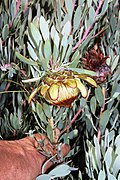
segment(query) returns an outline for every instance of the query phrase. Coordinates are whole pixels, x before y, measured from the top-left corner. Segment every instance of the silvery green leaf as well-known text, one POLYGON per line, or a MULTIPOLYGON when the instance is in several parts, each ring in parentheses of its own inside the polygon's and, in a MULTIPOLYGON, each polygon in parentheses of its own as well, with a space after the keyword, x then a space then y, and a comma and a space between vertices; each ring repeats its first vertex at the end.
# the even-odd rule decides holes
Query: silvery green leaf
POLYGON ((15 1, 12 1, 10 5, 10 13, 11 11, 12 20, 15 19, 16 7, 15 1))
POLYGON ((63 177, 69 174, 70 174, 71 171, 77 170, 77 168, 73 168, 69 166, 66 164, 62 164, 60 165, 59 165, 49 172, 48 174, 52 176, 51 177, 55 178, 59 177, 63 177))
POLYGON ((94 22, 95 12, 93 5, 92 7, 91 5, 89 12, 89 22, 91 26, 93 22, 94 22))
POLYGON ((45 42, 44 47, 44 54, 45 58, 47 61, 48 63, 51 57, 51 44, 48 38, 45 42))
POLYGON ((71 62, 69 66, 71 68, 76 68, 79 62, 80 56, 80 54, 78 50, 76 50, 73 55, 71 61, 71 62))
POLYGON ((49 118, 53 117, 52 116, 51 112, 50 105, 46 104, 48 103, 43 103, 43 108, 45 115, 49 118))
POLYGON ((54 142, 53 131, 53 129, 51 125, 49 124, 48 124, 46 129, 47 133, 47 137, 49 138, 51 142, 54 142))
POLYGON ((28 50, 30 55, 32 59, 36 61, 38 58, 33 48, 28 41, 28 50))
POLYGON ((90 107, 91 111, 95 116, 96 108, 96 100, 95 96, 93 96, 90 101, 90 107))
POLYGON ((7 39, 9 32, 9 25, 7 24, 3 27, 2 32, 2 37, 4 41, 7 39))
POLYGON ((43 174, 39 176, 35 179, 38 180, 51 180, 51 176, 47 174, 43 174))
POLYGON ((62 39, 61 44, 62 46, 67 48, 68 44, 68 40, 66 35, 64 35, 62 39))
POLYGON ((28 33, 29 31, 28 35, 28 39, 30 43, 33 47, 34 49, 36 46, 35 42, 32 41, 34 41, 32 36, 30 35, 29 28, 28 29, 28 33))
POLYGON ((98 180, 105 180, 106 179, 105 170, 100 170, 98 177, 98 180))
POLYGON ((30 65, 37 66, 37 62, 33 61, 29 59, 28 59, 17 52, 16 53, 17 58, 18 58, 23 62, 30 65))
POLYGON ((100 106, 101 108, 104 102, 104 98, 102 90, 100 86, 98 86, 95 90, 95 96, 100 106))
POLYGON ((58 50, 60 39, 60 38, 57 31, 56 30, 54 26, 52 26, 51 31, 51 36, 53 40, 55 45, 56 45, 56 46, 58 50))
POLYGON ((69 36, 71 31, 71 22, 69 21, 67 22, 66 23, 63 28, 62 30, 62 34, 68 36, 69 36))
POLYGON ((80 107, 81 109, 85 107, 84 106, 86 105, 86 99, 85 98, 81 98, 80 101, 80 107))
POLYGON ((61 8, 61 1, 59 0, 57 0, 56 7, 57 5, 57 13, 58 23, 60 27, 61 21, 61 17, 62 13, 61 8))
POLYGON ((30 38, 32 35, 33 41, 34 39, 33 43, 35 43, 38 47, 40 43, 40 42, 42 39, 41 34, 40 36, 40 31, 38 29, 34 24, 35 23, 30 23, 29 29, 30 27, 29 32, 30 30, 29 36, 31 32, 31 34, 30 38))
POLYGON ((116 88, 114 92, 114 95, 112 90, 112 99, 113 99, 117 98, 120 94, 120 85, 119 84, 117 85, 116 83, 116 88))
POLYGON ((45 114, 40 103, 37 101, 36 106, 36 110, 38 117, 39 115, 40 120, 44 122, 46 124, 47 123, 45 114))
POLYGON ((61 52, 61 61, 63 62, 65 58, 67 47, 62 47, 61 52))
POLYGON ((97 165, 100 170, 101 168, 101 155, 100 146, 97 138, 94 136, 95 152, 96 159, 97 161, 97 165))
POLYGON ((27 83, 32 82, 40 81, 41 77, 36 77, 38 78, 34 78, 23 80, 22 81, 23 83, 27 83))
POLYGON ((19 130, 20 126, 20 123, 18 118, 15 113, 14 116, 11 112, 10 117, 10 122, 12 126, 15 130, 19 130))
POLYGON ((87 75, 95 76, 96 74, 96 72, 84 69, 80 68, 68 68, 68 69, 76 72, 80 74, 89 74, 87 75))
POLYGON ((112 156, 113 148, 112 147, 108 147, 108 148, 105 154, 104 159, 105 162, 108 166, 110 168, 112 161, 112 156))
POLYGON ((115 159, 113 166, 113 173, 116 177, 117 175, 120 170, 120 155, 118 155, 115 159))
POLYGON ((102 116, 100 120, 100 128, 102 133, 104 133, 106 127, 108 123, 110 115, 110 111, 109 110, 105 110, 102 115, 102 116))
POLYGON ((47 70, 48 66, 48 64, 49 62, 44 58, 42 50, 43 50, 43 45, 41 41, 39 48, 39 55, 40 59, 39 60, 44 70, 47 70))
POLYGON ((69 45, 68 46, 65 56, 64 63, 68 63, 69 62, 69 58, 71 54, 72 50, 72 45, 71 44, 69 45))
POLYGON ((48 23, 42 15, 40 18, 40 29, 44 40, 45 42, 48 38, 49 40, 49 32, 48 23))
POLYGON ((69 139, 72 139, 78 136, 78 131, 79 130, 75 129, 69 133, 68 136, 69 139))
POLYGON ((79 176, 78 174, 79 180, 80 180, 84 179, 82 178, 82 174, 80 170, 79 171, 79 176))
POLYGON ((73 3, 75 3, 71 0, 65 0, 65 6, 67 11, 69 15, 70 20, 71 20, 73 11, 73 3))
POLYGON ((90 0, 86 2, 88 3, 87 4, 89 8, 91 8, 92 2, 92 0, 90 0))
POLYGON ((120 145, 116 147, 116 149, 115 154, 119 155, 120 151, 120 145))
POLYGON ((53 62, 55 63, 57 60, 59 54, 57 53, 59 53, 58 49, 54 43, 53 52, 53 62))
POLYGON ((109 137, 109 132, 107 128, 105 131, 105 133, 104 146, 105 150, 108 146, 109 148, 109 140, 110 142, 109 137))
POLYGON ((79 5, 76 10, 75 13, 73 23, 73 33, 75 33, 75 31, 79 28, 81 19, 81 15, 82 11, 81 6, 79 5))
POLYGON ((111 67, 111 72, 113 72, 118 64, 119 59, 119 55, 117 56, 115 56, 111 67))
POLYGON ((87 45, 90 41, 91 38, 93 34, 93 30, 91 30, 89 34, 86 38, 78 48, 79 49, 84 50, 85 46, 87 46, 87 45))
POLYGON ((98 19, 103 15, 104 15, 107 9, 108 9, 108 5, 109 1, 107 0, 105 0, 103 5, 102 8, 101 12, 98 14, 96 19, 98 19))
POLYGON ((117 180, 114 175, 113 175, 109 173, 108 176, 108 180, 117 180))
POLYGON ((115 142, 115 146, 117 146, 115 147, 120 146, 120 134, 116 137, 115 142))

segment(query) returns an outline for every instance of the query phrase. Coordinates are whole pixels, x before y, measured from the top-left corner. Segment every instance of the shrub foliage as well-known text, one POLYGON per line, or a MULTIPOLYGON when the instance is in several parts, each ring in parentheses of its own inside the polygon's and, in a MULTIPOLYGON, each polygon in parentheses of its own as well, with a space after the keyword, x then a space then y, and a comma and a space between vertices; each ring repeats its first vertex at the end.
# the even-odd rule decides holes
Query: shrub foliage
MULTIPOLYGON (((5 0, 0 3, 0 129, 1 137, 5 139, 17 139, 23 137, 26 133, 30 134, 34 132, 38 132, 45 133, 52 143, 54 143, 55 128, 60 129, 60 135, 58 142, 63 142, 71 145, 71 150, 65 161, 71 160, 70 165, 65 164, 59 165, 47 175, 43 174, 41 178, 51 179, 52 173, 54 174, 54 177, 60 177, 59 171, 61 171, 61 176, 65 179, 109 179, 120 179, 120 164, 119 166, 120 155, 119 151, 120 147, 120 118, 119 114, 120 86, 119 82, 120 78, 119 45, 120 14, 119 11, 119 2, 112 0, 48 0, 19 1, 11 0, 5 0), (70 107, 64 106, 57 106, 49 101, 46 101, 45 97, 40 92, 40 87, 43 85, 44 79, 50 72, 55 73, 59 76, 60 72, 64 73, 65 71, 77 73, 82 77, 81 84, 87 92, 87 97, 82 96, 83 89, 80 89, 81 93, 75 99, 70 107), (102 56, 100 60, 100 53, 96 57, 93 52, 90 60, 90 50, 96 51, 97 46, 102 56), (97 87, 92 87, 94 79, 98 83, 97 87), (85 62, 86 52, 89 59, 86 66, 85 62), (107 66, 109 69, 109 73, 105 71, 107 66), (97 80, 102 77, 105 81, 97 80), (78 170, 74 169, 73 167, 78 168, 78 170), (76 161, 76 157, 80 159, 76 161)), ((59 87, 54 85, 51 89, 52 98, 55 100, 59 87)), ((74 76, 67 83, 70 87, 74 88, 73 84, 74 76)), ((61 87, 61 91, 65 92, 62 85, 58 83, 61 87)), ((43 87, 46 88, 46 83, 43 87)))

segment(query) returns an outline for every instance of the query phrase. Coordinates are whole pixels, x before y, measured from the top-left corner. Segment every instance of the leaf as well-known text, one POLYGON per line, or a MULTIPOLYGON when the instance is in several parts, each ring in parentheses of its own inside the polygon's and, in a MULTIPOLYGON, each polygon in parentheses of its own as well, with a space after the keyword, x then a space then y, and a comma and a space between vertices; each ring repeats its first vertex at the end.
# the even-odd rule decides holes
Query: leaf
POLYGON ((58 49, 60 40, 58 33, 55 28, 56 27, 52 26, 51 31, 51 36, 54 42, 54 44, 55 44, 57 49, 58 49))
POLYGON ((53 54, 53 62, 56 63, 58 56, 58 52, 59 52, 55 44, 54 43, 53 54))
POLYGON ((86 104, 86 99, 81 97, 80 100, 80 108, 83 109, 86 104))
POLYGON ((117 180, 114 175, 113 175, 109 173, 108 176, 108 180, 117 180))
POLYGON ((73 1, 71 0, 65 0, 65 6, 67 11, 69 15, 70 20, 71 20, 73 11, 73 1))
POLYGON ((28 45, 28 50, 31 57, 33 59, 36 61, 38 58, 33 48, 30 44, 29 42, 28 45))
POLYGON ((14 116, 11 112, 10 117, 10 122, 12 127, 16 130, 18 130, 20 127, 18 119, 14 113, 14 116))
POLYGON ((78 131, 79 130, 75 129, 68 134, 69 139, 72 139, 78 136, 78 131))
POLYGON ((39 176, 35 179, 38 180, 51 180, 51 176, 47 174, 43 174, 39 176))
POLYGON ((47 61, 48 63, 51 57, 51 44, 49 40, 48 39, 45 41, 44 50, 44 54, 45 58, 47 61))
POLYGON ((93 7, 94 6, 91 6, 89 12, 89 21, 90 25, 92 25, 94 21, 94 18, 92 17, 95 17, 95 11, 93 7))
POLYGON ((75 13, 73 23, 73 33, 75 33, 75 32, 78 28, 80 25, 81 17, 82 9, 81 11, 81 6, 79 5, 76 10, 75 13))
POLYGON ((113 166, 113 173, 116 177, 117 175, 120 170, 120 155, 118 155, 115 160, 113 166))
POLYGON ((105 180, 106 178, 105 171, 104 170, 100 170, 98 177, 98 180, 105 180))
POLYGON ((98 14, 96 20, 97 20, 103 15, 104 15, 108 8, 108 5, 109 1, 107 0, 105 0, 103 6, 102 4, 102 9, 100 14, 98 14))
POLYGON ((21 60, 23 62, 30 65, 37 66, 37 62, 31 61, 33 60, 28 59, 17 52, 16 53, 17 58, 21 60))
POLYGON ((49 31, 48 24, 44 17, 42 15, 40 18, 40 29, 44 40, 45 42, 48 38, 49 40, 49 31))
POLYGON ((76 72, 80 74, 89 74, 87 75, 95 76, 96 74, 96 72, 84 69, 78 68, 68 68, 68 70, 71 70, 76 72))
POLYGON ((52 127, 50 127, 52 126, 48 124, 47 127, 46 131, 47 129, 47 137, 51 140, 49 141, 54 142, 53 131, 52 127))
POLYGON ((29 32, 30 37, 32 36, 37 46, 39 46, 40 42, 42 39, 41 34, 40 36, 40 31, 38 29, 34 24, 35 23, 30 23, 29 29, 30 27, 29 31, 30 29, 30 33, 29 32), (30 34, 31 33, 31 36, 30 34))
POLYGON ((47 61, 43 56, 43 51, 42 53, 43 45, 42 47, 43 44, 41 42, 39 49, 39 57, 40 57, 39 61, 40 61, 42 66, 45 71, 47 70, 48 66, 48 62, 47 61))
POLYGON ((115 146, 117 146, 115 147, 120 146, 120 134, 116 137, 115 142, 115 146))
POLYGON ((91 111, 95 116, 96 108, 96 100, 95 96, 93 96, 90 101, 90 107, 91 111))
POLYGON ((77 170, 77 168, 72 168, 66 164, 62 164, 60 165, 59 165, 49 172, 48 174, 52 176, 51 177, 55 178, 59 177, 63 177, 69 174, 71 174, 69 173, 73 170, 77 170))
POLYGON ((36 77, 38 78, 34 78, 23 80, 22 81, 23 83, 27 83, 32 82, 40 81, 41 77, 36 77))
POLYGON ((110 115, 110 111, 109 110, 105 110, 107 111, 104 111, 100 120, 100 128, 102 133, 104 133, 106 127, 108 123, 110 115))
POLYGON ((61 43, 62 46, 66 48, 67 48, 68 44, 68 40, 66 35, 65 34, 62 38, 61 43))
POLYGON ((117 56, 115 56, 115 57, 112 64, 111 68, 111 72, 113 72, 117 66, 118 64, 119 59, 119 55, 117 56))
POLYGON ((80 51, 84 50, 85 46, 87 46, 87 45, 90 41, 91 38, 93 34, 93 30, 91 30, 89 34, 86 38, 78 48, 82 50, 80 51))
POLYGON ((112 147, 108 147, 108 148, 105 154, 104 159, 105 162, 109 168, 109 170, 112 162, 112 154, 113 148, 112 147))
POLYGON ((97 165, 100 171, 101 167, 101 155, 100 146, 97 138, 96 137, 95 135, 94 137, 95 151, 95 155, 97 163, 97 165))
POLYGON ((71 62, 69 65, 70 68, 74 68, 77 67, 78 63, 79 63, 80 55, 79 51, 77 50, 76 50, 72 57, 71 62))
POLYGON ((2 37, 4 41, 6 40, 9 33, 9 25, 7 24, 3 27, 2 32, 2 37))
POLYGON ((69 20, 64 26, 62 30, 62 34, 68 36, 70 35, 71 29, 71 24, 69 20))
POLYGON ((104 98, 101 87, 99 85, 95 90, 95 96, 100 106, 101 107, 102 107, 104 102, 104 98))
POLYGON ((59 28, 61 24, 61 17, 62 13, 61 8, 61 0, 57 0, 56 4, 57 8, 56 7, 57 11, 57 16, 58 22, 59 28))
POLYGON ((52 116, 51 112, 50 105, 46 104, 48 103, 43 103, 43 109, 45 113, 45 115, 49 118, 53 117, 52 116))
POLYGON ((39 104, 37 100, 36 106, 36 110, 37 114, 41 120, 42 121, 46 124, 47 124, 47 122, 46 117, 42 108, 40 104, 40 102, 39 104))

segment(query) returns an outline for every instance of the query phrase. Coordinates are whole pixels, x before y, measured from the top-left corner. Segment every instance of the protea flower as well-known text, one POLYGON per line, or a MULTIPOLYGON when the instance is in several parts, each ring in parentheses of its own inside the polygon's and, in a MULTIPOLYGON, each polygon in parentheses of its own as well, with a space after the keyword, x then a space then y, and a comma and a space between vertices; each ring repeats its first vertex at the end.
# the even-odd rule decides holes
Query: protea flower
POLYGON ((108 57, 109 56, 104 56, 103 53, 101 53, 99 48, 98 45, 95 45, 94 48, 87 52, 86 51, 86 55, 85 58, 82 58, 83 64, 84 64, 86 69, 94 71, 97 73, 97 76, 93 77, 98 84, 104 83, 106 80, 108 75, 112 74, 111 73, 110 67, 106 64, 106 60, 108 57))
MULTIPOLYGON (((65 70, 67 71, 62 71, 52 72, 43 77, 42 82, 39 88, 41 96, 43 96, 48 103, 58 106, 69 107, 71 107, 72 102, 77 98, 80 92, 81 92, 82 97, 84 97, 84 99, 87 95, 87 90, 85 86, 81 81, 80 79, 81 79, 96 87, 97 85, 95 81, 90 77, 87 75, 83 74, 79 74, 72 72, 74 71, 69 71, 65 70)), ((33 92, 34 95, 37 91, 35 93, 33 92)))

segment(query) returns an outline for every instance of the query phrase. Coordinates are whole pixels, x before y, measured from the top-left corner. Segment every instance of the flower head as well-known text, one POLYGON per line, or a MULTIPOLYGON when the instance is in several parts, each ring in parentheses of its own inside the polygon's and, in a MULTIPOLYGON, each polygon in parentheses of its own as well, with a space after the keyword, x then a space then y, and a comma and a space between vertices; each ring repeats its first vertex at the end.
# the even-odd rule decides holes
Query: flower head
POLYGON ((95 71, 97 74, 94 78, 98 84, 104 83, 105 82, 108 75, 112 73, 111 72, 110 67, 106 64, 106 60, 108 57, 109 56, 104 56, 103 52, 102 54, 101 52, 97 44, 96 46, 95 44, 94 48, 87 52, 86 53, 85 58, 82 58, 83 63, 86 69, 95 71))
POLYGON ((81 81, 80 79, 82 79, 88 82, 92 85, 96 87, 97 85, 95 81, 90 77, 87 75, 75 73, 76 72, 70 71, 65 70, 63 71, 51 72, 44 77, 40 86, 40 93, 45 99, 49 103, 57 106, 70 107, 72 103, 78 96, 81 91, 82 98, 83 97, 85 98, 87 95, 87 90, 85 86, 81 81))

